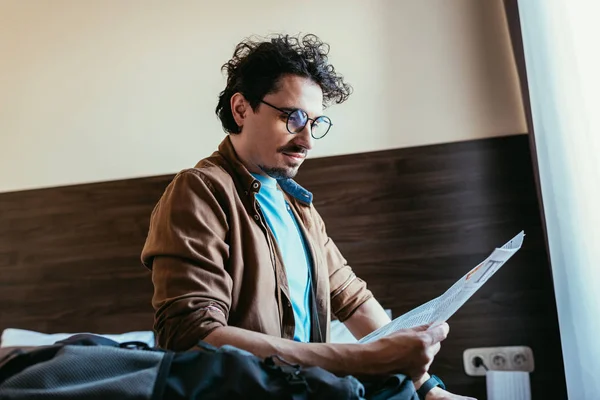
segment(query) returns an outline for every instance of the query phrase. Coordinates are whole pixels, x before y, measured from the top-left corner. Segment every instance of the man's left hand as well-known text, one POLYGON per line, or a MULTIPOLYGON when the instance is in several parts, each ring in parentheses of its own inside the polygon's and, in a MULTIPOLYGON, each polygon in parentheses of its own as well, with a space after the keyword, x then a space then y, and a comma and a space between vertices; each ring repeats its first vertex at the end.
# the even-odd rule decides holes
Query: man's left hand
POLYGON ((439 387, 435 387, 428 392, 426 396, 425 395, 426 400, 476 400, 475 398, 462 396, 453 394, 447 391, 442 389, 439 387))

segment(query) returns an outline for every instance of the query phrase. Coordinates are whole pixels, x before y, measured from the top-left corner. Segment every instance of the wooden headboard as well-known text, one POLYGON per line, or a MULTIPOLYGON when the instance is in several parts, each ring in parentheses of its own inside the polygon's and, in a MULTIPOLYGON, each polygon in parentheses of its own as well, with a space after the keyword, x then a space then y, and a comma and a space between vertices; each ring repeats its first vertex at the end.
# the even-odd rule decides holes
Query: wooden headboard
POLYGON ((134 330, 152 330, 153 312, 150 302, 153 289, 150 274, 141 264, 139 255, 147 233, 150 213, 171 178, 166 176, 153 178, 120 181, 0 194, 0 330, 9 327, 36 330, 50 333, 91 331, 101 333, 116 333, 134 330))
MULTIPOLYGON (((329 235, 334 239, 358 275, 365 279, 380 302, 396 316, 443 293, 452 283, 489 254, 491 250, 524 229, 527 234, 523 248, 450 320, 451 331, 432 367, 457 393, 485 398, 485 379, 465 376, 462 364, 462 351, 473 346, 527 345, 533 349, 537 369, 531 376, 534 398, 567 398, 552 281, 542 230, 527 135, 519 135, 499 138, 307 160, 297 179, 314 193, 316 205, 327 224, 329 235)), ((113 333, 151 329, 153 313, 150 303, 152 288, 149 272, 140 265, 139 256, 147 231, 150 213, 172 176, 157 177, 0 194, 0 328, 13 327, 50 332, 72 332, 87 331, 113 333)))

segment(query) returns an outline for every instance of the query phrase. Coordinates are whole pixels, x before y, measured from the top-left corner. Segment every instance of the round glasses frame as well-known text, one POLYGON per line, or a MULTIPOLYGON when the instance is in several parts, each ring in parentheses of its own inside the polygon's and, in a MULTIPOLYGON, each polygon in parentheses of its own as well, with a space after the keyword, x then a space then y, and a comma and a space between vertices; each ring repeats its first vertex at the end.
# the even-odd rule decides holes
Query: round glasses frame
POLYGON ((263 100, 259 101, 270 107, 287 115, 286 124, 286 128, 290 134, 297 134, 305 128, 309 121, 311 121, 311 136, 315 139, 321 139, 327 135, 333 125, 330 118, 326 116, 320 116, 316 118, 309 118, 307 113, 301 109, 286 110, 273 105, 263 100), (296 113, 301 113, 305 115, 306 121, 302 127, 298 127, 297 132, 290 128, 290 117, 296 113), (318 136, 314 135, 314 124, 318 121, 320 121, 327 124, 327 128, 323 134, 318 136))

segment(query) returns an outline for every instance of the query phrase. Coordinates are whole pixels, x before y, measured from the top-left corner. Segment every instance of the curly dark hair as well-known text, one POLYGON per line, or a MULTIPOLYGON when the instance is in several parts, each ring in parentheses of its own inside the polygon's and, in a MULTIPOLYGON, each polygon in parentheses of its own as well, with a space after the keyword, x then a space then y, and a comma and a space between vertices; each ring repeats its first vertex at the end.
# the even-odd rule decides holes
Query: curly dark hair
POLYGON ((352 87, 344 81, 342 76, 337 73, 332 65, 328 63, 329 44, 323 43, 315 34, 308 34, 301 37, 280 34, 265 40, 253 40, 249 38, 244 40, 236 46, 233 56, 221 69, 227 74, 227 84, 225 89, 220 93, 216 113, 220 120, 225 131, 232 134, 241 132, 233 117, 230 102, 232 96, 238 92, 242 93, 255 111, 264 96, 277 90, 277 85, 281 77, 289 74, 309 78, 319 85, 323 91, 324 107, 333 103, 338 104, 345 102, 352 92, 352 87))

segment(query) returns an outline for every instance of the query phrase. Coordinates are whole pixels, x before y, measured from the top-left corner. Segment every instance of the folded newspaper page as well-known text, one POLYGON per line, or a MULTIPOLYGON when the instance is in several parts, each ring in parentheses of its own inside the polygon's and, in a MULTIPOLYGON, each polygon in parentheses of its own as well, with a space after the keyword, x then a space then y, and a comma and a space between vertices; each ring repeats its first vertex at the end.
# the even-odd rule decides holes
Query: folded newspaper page
POLYGON ((418 326, 431 324, 432 326, 447 321, 496 271, 521 248, 525 234, 522 231, 503 246, 494 250, 485 260, 471 270, 459 280, 442 295, 422 305, 395 319, 391 322, 361 339, 358 343, 368 343, 402 329, 406 329, 418 326))

